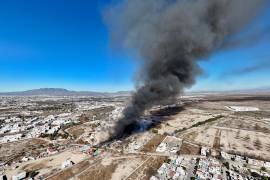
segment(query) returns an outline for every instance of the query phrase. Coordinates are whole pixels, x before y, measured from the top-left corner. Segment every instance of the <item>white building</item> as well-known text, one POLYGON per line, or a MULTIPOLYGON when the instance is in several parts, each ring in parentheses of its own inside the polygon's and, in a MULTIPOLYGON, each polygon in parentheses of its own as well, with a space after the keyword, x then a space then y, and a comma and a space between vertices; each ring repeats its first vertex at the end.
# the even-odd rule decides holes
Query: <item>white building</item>
POLYGON ((156 152, 161 152, 159 153, 165 152, 167 148, 167 144, 166 143, 162 143, 157 147, 156 152))
POLYGON ((201 150, 201 155, 203 156, 207 156, 205 155, 209 154, 209 149, 206 147, 202 147, 201 150))
POLYGON ((63 162, 61 166, 62 170, 63 169, 73 166, 74 162, 70 160, 67 160, 63 162))
POLYGON ((264 165, 265 168, 270 168, 270 162, 265 162, 264 165))

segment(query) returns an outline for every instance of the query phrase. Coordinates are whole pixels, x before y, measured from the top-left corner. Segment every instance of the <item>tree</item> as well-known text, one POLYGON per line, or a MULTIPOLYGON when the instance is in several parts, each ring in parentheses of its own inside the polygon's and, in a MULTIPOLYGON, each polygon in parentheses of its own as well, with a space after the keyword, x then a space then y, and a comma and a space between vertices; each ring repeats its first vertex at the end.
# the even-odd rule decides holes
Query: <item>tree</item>
POLYGON ((225 162, 224 165, 228 170, 230 169, 229 162, 225 162))
POLYGON ((261 127, 256 123, 254 128, 256 129, 254 130, 258 130, 257 131, 261 129, 261 127))
POLYGON ((266 168, 265 167, 261 167, 260 171, 261 170, 262 171, 266 171, 266 168))
POLYGON ((250 139, 249 135, 248 135, 244 137, 244 141, 248 142, 250 139))
POLYGON ((255 142, 254 143, 254 147, 255 145, 256 149, 259 149, 257 150, 261 149, 262 145, 260 140, 258 139, 257 138, 255 142))
POLYGON ((240 130, 238 130, 236 134, 236 137, 234 138, 239 139, 240 137, 240 130))
POLYGON ((157 134, 158 132, 158 130, 156 129, 152 129, 152 133, 153 133, 157 134))
POLYGON ((258 173, 254 172, 251 172, 251 176, 253 177, 257 177, 257 178, 261 177, 258 173))

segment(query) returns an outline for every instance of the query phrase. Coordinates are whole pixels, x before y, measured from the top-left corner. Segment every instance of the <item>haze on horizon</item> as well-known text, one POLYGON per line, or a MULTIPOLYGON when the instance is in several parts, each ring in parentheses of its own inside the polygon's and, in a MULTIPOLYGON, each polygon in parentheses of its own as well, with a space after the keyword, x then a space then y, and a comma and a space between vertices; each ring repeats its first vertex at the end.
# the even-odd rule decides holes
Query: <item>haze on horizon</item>
MULTIPOLYGON (((1 92, 26 90, 47 87, 66 88, 66 89, 82 91, 99 91, 108 92, 128 90, 132 90, 134 75, 140 64, 138 57, 128 55, 126 51, 111 49, 109 42, 109 37, 107 28, 104 24, 102 14, 103 9, 112 2, 108 0, 76 1, 55 0, 41 1, 30 0, 22 1, 16 0, 8 1, 0 0, 0 80, 1 84, 0 89, 1 92)), ((270 78, 269 74, 270 66, 270 35, 269 31, 270 27, 270 3, 268 3, 256 20, 252 23, 242 32, 235 37, 236 40, 240 41, 249 37, 250 41, 239 47, 233 50, 226 50, 220 51, 211 56, 209 61, 203 61, 200 65, 205 73, 198 78, 196 83, 191 90, 226 90, 260 88, 265 87, 270 87, 270 78)))

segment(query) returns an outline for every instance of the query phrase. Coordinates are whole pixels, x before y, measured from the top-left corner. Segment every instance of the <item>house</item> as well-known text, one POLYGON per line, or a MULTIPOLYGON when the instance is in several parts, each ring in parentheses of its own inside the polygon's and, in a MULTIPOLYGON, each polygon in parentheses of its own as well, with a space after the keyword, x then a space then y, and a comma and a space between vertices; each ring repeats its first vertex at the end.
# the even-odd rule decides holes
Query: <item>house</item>
POLYGON ((23 162, 27 162, 29 159, 27 157, 23 157, 22 160, 23 162))
POLYGON ((178 166, 180 166, 184 158, 180 156, 178 156, 175 161, 175 164, 178 166))
POLYGON ((47 147, 47 152, 49 155, 56 154, 58 151, 55 149, 51 147, 49 147, 48 149, 47 147))
POLYGON ((166 143, 162 143, 157 147, 156 152, 161 152, 159 153, 164 152, 165 152, 167 148, 167 144, 166 143))
POLYGON ((186 175, 186 171, 182 168, 184 167, 177 167, 177 170, 176 170, 180 175, 181 176, 185 176, 186 175))
POLYGON ((159 168, 157 172, 159 173, 157 174, 164 175, 165 175, 167 170, 169 169, 169 164, 165 163, 164 162, 160 168, 159 168))
POLYGON ((265 168, 270 168, 270 162, 265 162, 264 165, 265 168))
POLYGON ((153 176, 148 180, 159 180, 159 178, 158 178, 154 176, 153 176))
POLYGON ((221 153, 221 157, 226 160, 230 160, 232 157, 236 157, 233 155, 231 155, 223 151, 221 153))
POLYGON ((172 170, 169 170, 168 175, 169 178, 171 179, 175 176, 176 172, 172 170))
POLYGON ((202 147, 201 150, 201 155, 203 156, 207 156, 209 153, 209 149, 206 147, 202 147))
POLYGON ((35 160, 35 158, 33 157, 23 157, 21 161, 26 162, 31 160, 35 160))

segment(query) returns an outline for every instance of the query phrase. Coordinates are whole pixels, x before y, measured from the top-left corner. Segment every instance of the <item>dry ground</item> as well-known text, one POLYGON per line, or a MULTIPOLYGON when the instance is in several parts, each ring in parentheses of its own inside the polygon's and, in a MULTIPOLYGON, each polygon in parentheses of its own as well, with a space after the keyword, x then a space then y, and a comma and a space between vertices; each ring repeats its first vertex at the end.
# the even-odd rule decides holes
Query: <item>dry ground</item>
POLYGON ((41 152, 45 151, 45 150, 49 143, 48 141, 41 139, 27 139, 29 140, 24 140, 15 142, 0 144, 0 161, 8 163, 9 162, 21 160, 21 158, 28 155, 33 157, 38 156, 41 152))
POLYGON ((147 145, 146 143, 142 149, 143 152, 155 152, 156 149, 159 144, 164 140, 166 136, 164 135, 158 135, 160 134, 155 135, 150 141, 148 141, 147 145))
POLYGON ((120 157, 111 157, 103 159, 101 162, 91 168, 88 169, 79 175, 76 179, 83 180, 96 180, 123 179, 125 178, 133 171, 145 160, 145 156, 122 156, 120 157))
MULTIPOLYGON (((259 158, 270 159, 270 99, 266 98, 248 97, 249 98, 229 97, 224 97, 217 99, 213 98, 197 103, 191 105, 188 111, 179 113, 175 118, 175 123, 177 123, 177 116, 181 116, 181 113, 185 113, 184 117, 189 120, 188 115, 186 112, 188 112, 192 112, 190 117, 194 117, 194 113, 199 117, 203 117, 208 113, 212 115, 222 114, 224 117, 212 123, 183 131, 177 136, 193 143, 215 149, 220 149, 229 152, 233 152, 259 158), (229 110, 224 106, 247 106, 258 107, 261 111, 247 112, 234 112, 229 110)), ((179 124, 187 126, 186 120, 182 121, 178 121, 179 124)))
POLYGON ((35 171, 38 172, 38 176, 42 176, 45 177, 61 169, 61 163, 69 159, 75 163, 76 164, 82 161, 87 158, 87 155, 81 153, 77 151, 76 151, 67 150, 63 152, 49 157, 39 159, 18 164, 19 167, 15 169, 9 168, 6 172, 8 178, 11 178, 11 176, 16 174, 20 171, 23 170, 27 172, 35 171))
POLYGON ((79 125, 78 126, 74 126, 66 130, 71 136, 75 139, 79 138, 85 131, 83 127, 79 125))
POLYGON ((127 180, 149 180, 150 177, 155 174, 158 169, 167 159, 167 157, 158 156, 156 157, 150 156, 140 167, 127 178, 127 180))
POLYGON ((199 155, 200 153, 200 146, 198 146, 198 145, 187 142, 184 141, 182 144, 180 151, 180 154, 193 155, 199 155))

